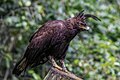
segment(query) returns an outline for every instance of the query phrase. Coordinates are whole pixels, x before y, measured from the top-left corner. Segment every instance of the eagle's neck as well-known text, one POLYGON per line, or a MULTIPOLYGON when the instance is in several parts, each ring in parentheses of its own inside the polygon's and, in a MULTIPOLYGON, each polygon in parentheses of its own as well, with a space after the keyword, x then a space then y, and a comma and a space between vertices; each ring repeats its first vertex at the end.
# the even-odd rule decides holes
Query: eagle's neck
POLYGON ((68 26, 72 29, 74 29, 78 30, 78 33, 80 31, 78 26, 76 24, 76 20, 73 16, 73 18, 70 18, 65 21, 71 26, 68 26))
POLYGON ((77 27, 74 22, 74 19, 72 18, 69 19, 67 19, 65 23, 66 23, 67 31, 68 29, 66 36, 67 36, 67 40, 68 38, 70 42, 80 31, 77 27))

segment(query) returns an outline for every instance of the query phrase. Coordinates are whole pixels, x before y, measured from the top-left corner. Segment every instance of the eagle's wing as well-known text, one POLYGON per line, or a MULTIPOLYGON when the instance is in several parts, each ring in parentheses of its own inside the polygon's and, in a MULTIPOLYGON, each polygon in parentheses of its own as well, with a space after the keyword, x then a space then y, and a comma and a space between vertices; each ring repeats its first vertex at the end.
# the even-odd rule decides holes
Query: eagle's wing
POLYGON ((41 33, 46 31, 42 29, 45 25, 42 25, 40 28, 33 33, 29 40, 30 43, 32 39, 33 41, 34 38, 39 36, 39 33, 43 34, 41 33))
POLYGON ((53 34, 51 30, 47 29, 48 30, 42 29, 41 29, 35 33, 32 37, 30 42, 25 53, 24 57, 28 60, 28 64, 33 65, 35 63, 41 63, 42 64, 46 62, 47 60, 47 56, 49 55, 44 52, 50 48, 50 47, 52 35, 53 34))
POLYGON ((51 40, 53 39, 53 35, 55 35, 54 32, 56 29, 56 28, 60 28, 57 26, 61 26, 62 25, 58 25, 58 21, 57 23, 47 22, 49 23, 44 24, 42 27, 38 29, 39 30, 35 32, 32 36, 29 41, 30 42, 22 59, 16 64, 14 69, 13 70, 13 74, 20 75, 21 72, 23 71, 29 66, 33 67, 39 65, 37 64, 42 64, 46 62, 48 59, 48 55, 50 54, 45 52, 48 50, 49 50, 52 45, 53 44, 51 40))
POLYGON ((35 33, 34 34, 31 38, 30 42, 22 59, 16 64, 13 70, 13 74, 18 75, 20 75, 21 72, 25 70, 28 66, 35 66, 37 64, 42 64, 46 62, 48 60, 47 57, 48 54, 45 54, 45 52, 48 48, 49 49, 52 36, 52 32, 49 32, 52 30, 49 30, 50 28, 49 29, 45 28, 47 26, 43 26, 45 27, 40 29, 35 33))

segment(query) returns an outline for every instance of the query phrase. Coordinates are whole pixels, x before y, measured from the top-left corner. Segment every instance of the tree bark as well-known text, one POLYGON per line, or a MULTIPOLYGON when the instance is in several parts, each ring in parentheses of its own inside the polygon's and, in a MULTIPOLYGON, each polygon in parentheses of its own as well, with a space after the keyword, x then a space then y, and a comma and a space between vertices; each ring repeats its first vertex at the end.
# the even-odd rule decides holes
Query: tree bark
POLYGON ((69 72, 68 73, 57 69, 57 68, 52 67, 49 71, 47 75, 45 76, 44 80, 84 80, 74 75, 73 73, 69 72))

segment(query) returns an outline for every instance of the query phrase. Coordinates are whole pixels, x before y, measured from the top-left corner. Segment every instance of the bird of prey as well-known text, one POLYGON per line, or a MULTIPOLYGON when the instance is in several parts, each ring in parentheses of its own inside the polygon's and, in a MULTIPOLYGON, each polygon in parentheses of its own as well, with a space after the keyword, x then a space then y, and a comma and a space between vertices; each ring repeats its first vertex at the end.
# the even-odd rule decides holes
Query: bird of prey
POLYGON ((28 67, 33 67, 31 68, 38 66, 38 65, 46 63, 48 60, 52 65, 52 66, 56 68, 61 69, 64 71, 67 71, 65 65, 64 61, 66 56, 66 52, 72 39, 80 32, 82 31, 89 30, 89 28, 86 22, 86 19, 91 18, 95 19, 96 20, 100 20, 100 19, 93 15, 89 14, 84 14, 84 13, 82 10, 80 13, 73 17, 65 20, 57 20, 49 21, 42 25, 31 37, 29 41, 29 43, 26 50, 24 55, 20 61, 16 64, 13 70, 13 74, 17 75, 18 76, 28 67), (61 63, 61 67, 57 65, 56 61, 59 61, 61 63))

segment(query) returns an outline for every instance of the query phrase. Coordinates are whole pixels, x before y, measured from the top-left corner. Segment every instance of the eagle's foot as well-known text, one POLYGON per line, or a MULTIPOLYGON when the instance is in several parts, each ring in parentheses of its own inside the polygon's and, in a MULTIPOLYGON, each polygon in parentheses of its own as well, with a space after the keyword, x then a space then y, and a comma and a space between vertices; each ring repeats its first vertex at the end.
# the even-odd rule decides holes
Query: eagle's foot
POLYGON ((57 70, 62 70, 62 68, 56 64, 57 65, 53 65, 53 67, 59 69, 57 70))
POLYGON ((62 71, 63 71, 67 73, 70 73, 65 66, 64 68, 63 66, 62 71))
POLYGON ((59 66, 57 64, 52 56, 49 56, 50 63, 51 63, 53 67, 58 69, 61 70, 63 69, 59 66))
POLYGON ((66 67, 61 68, 61 67, 57 65, 53 65, 53 67, 57 69, 66 73, 70 73, 66 68, 66 67))
POLYGON ((70 73, 67 69, 65 65, 63 58, 61 61, 60 59, 60 62, 62 66, 62 71, 67 72, 65 73, 70 73))

